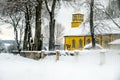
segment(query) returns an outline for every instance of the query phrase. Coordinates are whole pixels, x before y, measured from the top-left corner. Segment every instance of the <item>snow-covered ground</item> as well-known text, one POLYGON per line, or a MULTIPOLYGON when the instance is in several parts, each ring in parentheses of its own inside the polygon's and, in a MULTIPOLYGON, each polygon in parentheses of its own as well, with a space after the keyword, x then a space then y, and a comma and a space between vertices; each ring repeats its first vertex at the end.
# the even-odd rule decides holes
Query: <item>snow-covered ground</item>
POLYGON ((1 53, 0 56, 0 80, 120 80, 120 51, 108 50, 82 50, 84 51, 79 51, 79 55, 77 56, 60 56, 60 57, 59 61, 55 61, 55 56, 48 56, 44 58, 46 59, 35 60, 22 57, 18 55, 16 55, 5 53, 1 53), (101 61, 103 65, 99 65, 101 64, 101 61))

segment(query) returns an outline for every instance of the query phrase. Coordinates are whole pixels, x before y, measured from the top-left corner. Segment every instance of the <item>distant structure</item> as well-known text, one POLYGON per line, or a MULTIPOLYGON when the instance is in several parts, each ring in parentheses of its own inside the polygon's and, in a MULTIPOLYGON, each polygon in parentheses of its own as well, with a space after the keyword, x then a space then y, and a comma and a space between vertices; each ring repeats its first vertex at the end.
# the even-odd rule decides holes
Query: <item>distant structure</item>
MULTIPOLYGON (((89 23, 82 22, 83 23, 75 23, 74 16, 76 15, 74 14, 71 16, 73 17, 72 22, 72 26, 73 26, 73 23, 75 24, 74 25, 75 26, 71 28, 66 34, 64 37, 64 49, 67 50, 81 50, 85 47, 84 46, 92 42, 91 38, 90 31, 89 23)), ((98 25, 95 28, 95 35, 96 43, 101 45, 104 48, 110 48, 110 45, 107 44, 110 43, 112 41, 120 38, 120 30, 112 21, 108 20, 100 20, 102 21, 98 21, 98 24, 97 21, 93 23, 97 24, 98 25)), ((79 17, 76 17, 77 22, 80 22, 80 21, 79 17)), ((77 15, 82 15, 80 14, 76 14, 77 15)))
POLYGON ((74 28, 80 26, 84 21, 84 14, 73 14, 72 17, 71 27, 74 28))

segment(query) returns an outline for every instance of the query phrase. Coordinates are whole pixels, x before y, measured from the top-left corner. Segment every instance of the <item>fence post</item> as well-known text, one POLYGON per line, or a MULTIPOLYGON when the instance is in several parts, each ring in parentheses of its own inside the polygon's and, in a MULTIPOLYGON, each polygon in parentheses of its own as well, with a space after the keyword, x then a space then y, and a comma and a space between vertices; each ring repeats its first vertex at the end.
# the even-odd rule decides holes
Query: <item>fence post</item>
POLYGON ((105 52, 100 52, 100 65, 106 64, 105 63, 105 52))
POLYGON ((41 59, 44 59, 45 55, 45 51, 43 49, 41 52, 41 59))
POLYGON ((78 59, 79 51, 74 51, 75 60, 78 61, 78 59))
POLYGON ((59 59, 60 51, 58 50, 56 50, 56 61, 60 60, 59 59))
POLYGON ((41 57, 41 52, 36 52, 35 57, 35 59, 40 59, 41 57))

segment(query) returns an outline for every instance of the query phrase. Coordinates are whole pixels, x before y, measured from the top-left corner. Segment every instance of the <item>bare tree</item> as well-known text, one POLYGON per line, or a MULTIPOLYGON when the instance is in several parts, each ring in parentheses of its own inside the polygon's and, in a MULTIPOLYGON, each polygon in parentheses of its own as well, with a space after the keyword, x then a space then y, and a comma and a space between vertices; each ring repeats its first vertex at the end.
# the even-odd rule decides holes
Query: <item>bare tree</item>
MULTIPOLYGON (((13 16, 10 16, 10 19, 11 19, 11 24, 13 27, 14 28, 14 35, 15 35, 15 39, 17 44, 17 48, 19 52, 20 53, 21 50, 21 39, 23 34, 23 25, 20 25, 21 23, 20 23, 22 19, 22 17, 21 17, 22 14, 21 13, 18 14, 18 13, 13 16)), ((23 23, 22 24, 23 24, 23 23)))
POLYGON ((55 29, 55 44, 60 44, 58 45, 62 44, 63 36, 65 28, 61 25, 62 24, 57 23, 55 29))
POLYGON ((4 20, 3 18, 0 18, 2 21, 8 24, 11 24, 12 28, 13 26, 15 38, 17 45, 17 49, 19 52, 20 54, 21 48, 21 41, 23 33, 23 19, 21 15, 23 14, 19 12, 20 13, 15 13, 11 15, 9 14, 8 13, 9 17, 8 15, 6 20, 4 16, 4 20))
POLYGON ((11 24, 12 28, 13 26, 15 38, 17 44, 17 48, 20 54, 21 46, 20 48, 21 42, 21 40, 23 32, 23 28, 24 24, 23 26, 24 21, 23 16, 24 16, 22 12, 21 13, 17 7, 17 6, 16 2, 12 1, 14 2, 10 2, 6 1, 3 5, 4 5, 3 11, 2 9, 3 14, 0 14, 3 16, 0 17, 1 21, 3 21, 5 23, 11 24))
MULTIPOLYGON (((119 0, 109 0, 109 3, 106 9, 106 11, 110 14, 112 18, 118 18, 120 16, 120 12, 119 5, 120 7, 119 0)), ((107 18, 109 19, 111 17, 108 16, 107 18)))
MULTIPOLYGON (((45 1, 45 3, 47 10, 48 11, 50 20, 49 25, 49 34, 50 32, 49 36, 50 34, 49 41, 49 50, 54 50, 55 46, 55 10, 59 5, 60 7, 60 0, 48 0, 50 1, 46 0, 45 1), (58 3, 58 4, 57 5, 57 3, 58 3)), ((69 2, 74 2, 75 4, 75 1, 77 2, 77 0, 68 0, 70 1, 62 0, 62 2, 66 4, 67 6, 68 4, 66 3, 72 4, 69 2)))
POLYGON ((33 14, 34 10, 34 5, 35 1, 33 0, 7 0, 3 2, 5 2, 4 6, 3 4, 4 8, 2 11, 4 11, 1 13, 5 14, 3 13, 8 14, 8 13, 11 14, 10 12, 15 13, 19 13, 19 12, 23 14, 22 17, 25 19, 24 22, 21 22, 26 26, 23 27, 24 31, 23 47, 23 50, 27 50, 28 49, 27 45, 31 46, 30 45, 30 38, 32 35, 31 29, 32 21, 33 14))
MULTIPOLYGON (((111 19, 113 23, 119 28, 120 28, 120 24, 115 21, 111 14, 112 13, 107 12, 109 11, 103 6, 105 5, 100 4, 99 6, 103 7, 101 8, 99 8, 96 6, 93 7, 98 10, 103 12, 103 14, 104 12, 106 16, 109 17, 110 21, 111 19)), ((107 17, 106 19, 108 19, 107 17)), ((119 14, 119 13, 118 12, 118 14, 119 14)), ((119 18, 119 17, 118 16, 118 18, 119 18)))
MULTIPOLYGON (((63 36, 65 28, 59 23, 56 23, 55 32, 54 37, 55 35, 55 44, 57 44, 61 45, 62 44, 63 36)), ((47 44, 49 43, 49 32, 48 34, 49 30, 49 26, 47 25, 46 25, 43 30, 44 40, 44 42, 47 42, 43 44, 47 44)), ((45 45, 47 46, 49 45, 45 45)))
POLYGON ((30 46, 31 41, 30 40, 32 36, 32 30, 31 32, 32 24, 32 18, 34 14, 35 10, 34 2, 35 3, 34 1, 33 3, 33 0, 32 1, 28 0, 27 1, 23 3, 23 9, 22 7, 21 11, 24 12, 25 16, 24 15, 25 19, 25 24, 24 37, 23 46, 23 50, 30 50, 31 44, 30 46), (29 49, 28 47, 29 45, 29 49))
POLYGON ((48 2, 49 1, 45 0, 45 4, 48 12, 49 14, 50 19, 49 26, 50 32, 49 45, 49 50, 54 50, 55 46, 55 39, 54 35, 55 29, 55 9, 57 0, 52 0, 52 5, 50 9, 48 3, 48 2))

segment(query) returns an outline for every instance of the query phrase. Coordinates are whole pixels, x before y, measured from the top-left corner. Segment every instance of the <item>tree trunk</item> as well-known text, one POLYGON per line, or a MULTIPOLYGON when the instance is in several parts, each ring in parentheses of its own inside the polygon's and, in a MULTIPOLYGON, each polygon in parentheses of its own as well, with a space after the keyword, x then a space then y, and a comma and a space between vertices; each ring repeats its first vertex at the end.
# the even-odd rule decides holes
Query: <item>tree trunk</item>
POLYGON ((30 50, 30 37, 32 36, 31 31, 31 26, 30 22, 31 18, 31 14, 30 11, 29 6, 26 5, 26 9, 25 18, 25 25, 26 23, 25 30, 24 37, 23 50, 30 50), (28 46, 26 45, 29 45, 29 48, 27 48, 28 46))
POLYGON ((43 40, 42 42, 41 28, 41 17, 42 3, 44 1, 40 0, 36 0, 38 1, 38 3, 36 7, 36 18, 35 23, 36 21, 35 26, 35 33, 34 42, 36 50, 42 50, 42 44, 43 40))
POLYGON ((49 24, 50 29, 50 33, 49 37, 50 35, 49 42, 49 50, 54 50, 55 48, 55 39, 54 35, 55 29, 55 22, 54 18, 50 15, 51 16, 50 19, 51 20, 49 24))
POLYGON ((27 34, 28 28, 26 24, 24 35, 24 39, 23 46, 23 50, 27 50, 27 34))
POLYGON ((17 44, 17 49, 19 54, 20 54, 21 48, 20 47, 21 41, 18 40, 18 34, 17 25, 14 25, 14 30, 15 36, 15 40, 17 44))
POLYGON ((91 0, 90 7, 90 29, 92 41, 92 47, 95 48, 95 40, 94 29, 93 16, 93 10, 94 4, 94 0, 91 0))
POLYGON ((118 0, 118 5, 120 11, 120 0, 118 0))
POLYGON ((56 4, 56 0, 53 0, 52 7, 51 8, 51 12, 47 7, 50 17, 50 23, 49 24, 50 32, 49 45, 49 50, 54 50, 55 48, 55 39, 54 35, 55 31, 55 10, 56 4))

